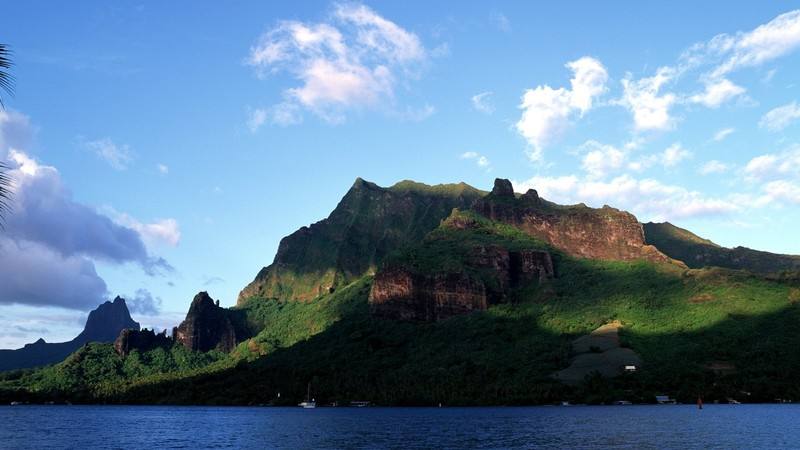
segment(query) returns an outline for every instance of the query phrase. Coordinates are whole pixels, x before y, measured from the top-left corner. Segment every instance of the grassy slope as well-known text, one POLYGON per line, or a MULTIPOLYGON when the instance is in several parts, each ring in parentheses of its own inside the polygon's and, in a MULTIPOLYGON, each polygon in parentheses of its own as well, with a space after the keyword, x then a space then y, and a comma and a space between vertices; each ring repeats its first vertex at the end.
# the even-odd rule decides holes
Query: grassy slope
POLYGON ((651 223, 643 224, 647 244, 653 245, 661 251, 671 257, 685 262, 689 267, 698 268, 713 266, 745 270, 760 273, 773 273, 783 271, 800 271, 800 256, 776 254, 751 249, 743 247, 729 248, 722 247, 709 240, 700 237, 686 230, 668 223, 651 223))
MULTIPOLYGON (((294 403, 303 398, 308 381, 320 401, 370 400, 384 404, 517 404, 547 402, 568 398, 594 401, 649 397, 663 391, 690 401, 701 391, 709 398, 739 397, 744 400, 769 400, 779 397, 800 398, 796 380, 800 373, 800 355, 795 351, 800 341, 800 288, 790 282, 776 282, 745 273, 721 269, 683 270, 674 266, 635 262, 608 262, 557 257, 559 277, 543 288, 521 293, 518 303, 493 306, 487 312, 458 317, 436 324, 413 324, 371 319, 366 301, 371 280, 368 276, 311 303, 287 302, 252 298, 242 306, 253 327, 265 327, 251 342, 243 343, 233 356, 220 360, 215 356, 192 355, 183 365, 171 363, 133 364, 114 355, 109 346, 89 346, 90 358, 73 358, 60 365, 4 382, 5 386, 26 386, 43 391, 81 392, 100 400, 133 402, 208 403, 250 404, 276 402, 294 403), (645 362, 639 374, 613 381, 594 379, 575 389, 555 383, 549 375, 569 364, 570 341, 613 319, 623 321, 622 340, 640 354, 645 362), (703 367, 716 360, 737 367, 733 374, 717 375, 703 367), (129 380, 118 388, 111 387, 123 379, 129 380), (740 391, 752 393, 746 399, 740 391)), ((476 242, 538 248, 542 246, 511 227, 483 220, 477 229, 457 230, 445 225, 431 234, 423 244, 394 256, 422 269, 460 264, 456 254, 476 242)))

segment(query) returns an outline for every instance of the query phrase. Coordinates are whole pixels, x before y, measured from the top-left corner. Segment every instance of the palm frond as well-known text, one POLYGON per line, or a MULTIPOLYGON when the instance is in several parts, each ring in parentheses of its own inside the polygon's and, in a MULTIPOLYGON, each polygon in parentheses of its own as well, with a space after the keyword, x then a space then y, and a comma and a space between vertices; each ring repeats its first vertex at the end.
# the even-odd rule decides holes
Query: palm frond
MULTIPOLYGON (((14 92, 14 77, 9 71, 13 64, 11 57, 11 53, 7 45, 3 44, 0 44, 0 89, 13 96, 14 92)), ((4 108, 2 97, 0 95, 0 108, 4 108)))
POLYGON ((5 215, 11 211, 11 205, 12 185, 13 181, 11 177, 7 172, 10 168, 4 163, 0 161, 0 230, 3 229, 5 215))

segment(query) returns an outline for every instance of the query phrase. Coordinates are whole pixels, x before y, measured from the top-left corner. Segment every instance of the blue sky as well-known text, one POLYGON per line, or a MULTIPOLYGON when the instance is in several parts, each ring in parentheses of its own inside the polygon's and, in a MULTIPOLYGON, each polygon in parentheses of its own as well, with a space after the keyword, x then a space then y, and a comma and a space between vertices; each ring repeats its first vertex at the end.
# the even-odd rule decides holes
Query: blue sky
POLYGON ((102 300, 119 294, 134 300, 134 317, 146 326, 171 327, 179 322, 195 292, 203 290, 231 306, 239 290, 272 260, 281 236, 327 216, 358 175, 385 186, 406 178, 432 183, 463 181, 487 190, 495 177, 510 178, 518 191, 534 187, 546 198, 563 203, 608 204, 632 211, 642 220, 668 220, 727 246, 743 245, 776 252, 800 254, 795 231, 800 203, 800 87, 796 83, 800 60, 800 2, 707 2, 700 11, 695 2, 614 2, 552 2, 434 3, 239 2, 234 5, 208 2, 82 2, 61 7, 32 0, 6 5, 0 21, 0 41, 13 47, 17 95, 5 98, 7 109, 0 117, 0 156, 10 161, 20 181, 18 204, 1 241, 0 262, 8 268, 0 290, 0 347, 16 347, 42 336, 49 341, 67 340, 79 332, 87 311, 102 300))

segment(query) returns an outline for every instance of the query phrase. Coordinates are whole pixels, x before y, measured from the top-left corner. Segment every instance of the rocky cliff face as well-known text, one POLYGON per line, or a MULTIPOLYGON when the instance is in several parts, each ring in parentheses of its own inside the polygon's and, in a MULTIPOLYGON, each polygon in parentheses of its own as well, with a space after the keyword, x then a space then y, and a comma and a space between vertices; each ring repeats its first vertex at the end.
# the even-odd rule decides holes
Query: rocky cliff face
POLYGON ((419 273, 407 268, 389 265, 376 274, 369 296, 370 309, 373 315, 384 318, 415 321, 437 321, 474 311, 486 310, 489 305, 506 301, 511 290, 535 281, 540 283, 555 276, 553 261, 549 252, 534 250, 524 250, 511 252, 499 246, 477 246, 472 251, 466 262, 470 270, 455 272, 419 273))
POLYGON ((200 292, 195 296, 185 319, 180 325, 173 330, 173 338, 189 350, 205 352, 213 349, 229 352, 241 341, 247 337, 242 326, 238 325, 234 312, 221 307, 205 292, 200 292))
POLYGON ((642 226, 632 214, 606 206, 600 209, 590 208, 584 205, 562 206, 541 199, 535 190, 531 190, 518 197, 514 194, 510 181, 497 178, 492 192, 474 203, 474 210, 491 219, 513 225, 532 236, 541 239, 573 256, 587 258, 610 260, 630 260, 641 259, 656 262, 675 262, 654 247, 645 243, 642 226))
POLYGON ((384 188, 358 178, 329 217, 308 227, 304 227, 282 239, 273 263, 259 272, 254 281, 242 290, 239 296, 239 303, 250 297, 278 298, 288 300, 309 301, 375 270, 379 263, 391 252, 406 245, 420 240, 450 214, 453 208, 466 208, 484 193, 464 184, 429 186, 408 181, 399 183, 389 188, 384 188))
POLYGON ((116 297, 113 302, 107 301, 94 310, 90 312, 83 331, 71 341, 58 343, 46 343, 42 338, 17 350, 0 350, 0 371, 41 366, 56 363, 63 360, 70 354, 88 342, 113 342, 123 329, 139 330, 140 325, 132 319, 124 299, 116 297))
POLYGON ((143 352, 154 349, 158 347, 167 348, 171 347, 174 341, 166 335, 166 329, 164 332, 157 334, 152 330, 148 329, 139 330, 130 328, 122 330, 113 345, 116 353, 122 356, 127 356, 131 351, 136 350, 143 352))

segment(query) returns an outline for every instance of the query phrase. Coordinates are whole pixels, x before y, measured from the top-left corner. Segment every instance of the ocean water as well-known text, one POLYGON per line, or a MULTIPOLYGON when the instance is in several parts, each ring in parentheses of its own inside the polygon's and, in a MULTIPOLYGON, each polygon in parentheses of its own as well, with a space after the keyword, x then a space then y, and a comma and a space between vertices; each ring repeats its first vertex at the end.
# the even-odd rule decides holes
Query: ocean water
POLYGON ((9 449, 104 448, 260 449, 265 448, 389 448, 404 449, 427 448, 570 448, 686 449, 691 448, 800 448, 800 405, 707 405, 702 411, 691 405, 658 406, 536 407, 480 408, 319 408, 312 410, 297 408, 126 406, 0 406, 0 447, 9 449))

